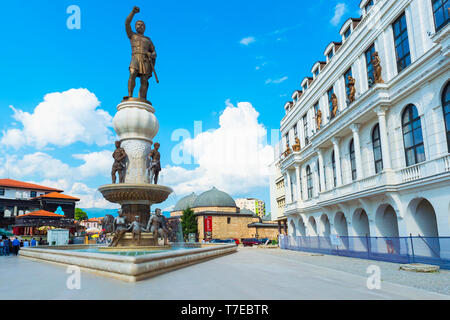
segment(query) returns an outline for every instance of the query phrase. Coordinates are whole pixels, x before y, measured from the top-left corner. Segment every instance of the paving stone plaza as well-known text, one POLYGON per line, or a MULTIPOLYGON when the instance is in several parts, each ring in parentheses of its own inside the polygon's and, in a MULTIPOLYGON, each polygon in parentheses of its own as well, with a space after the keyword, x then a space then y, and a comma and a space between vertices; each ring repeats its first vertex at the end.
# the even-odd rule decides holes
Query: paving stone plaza
POLYGON ((68 289, 66 283, 69 276, 65 266, 33 261, 23 258, 11 256, 5 257, 0 265, 0 299, 131 299, 194 300, 198 299, 241 300, 255 300, 340 299, 450 299, 450 272, 442 269, 440 273, 423 274, 397 270, 400 265, 375 261, 329 256, 321 256, 292 251, 276 249, 239 248, 238 252, 161 275, 135 283, 128 283, 87 272, 81 272, 81 289, 68 289), (367 289, 367 268, 372 265, 380 266, 381 273, 381 289, 367 289), (14 279, 14 285, 8 284, 14 279))

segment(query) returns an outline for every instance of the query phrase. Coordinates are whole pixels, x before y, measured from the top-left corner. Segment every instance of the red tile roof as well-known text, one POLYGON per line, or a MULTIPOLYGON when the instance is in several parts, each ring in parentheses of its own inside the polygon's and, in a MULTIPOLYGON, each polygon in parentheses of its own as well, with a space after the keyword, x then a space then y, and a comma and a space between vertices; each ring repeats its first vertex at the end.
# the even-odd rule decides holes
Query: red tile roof
POLYGON ((0 179, 0 186, 3 187, 21 188, 26 189, 39 190, 48 191, 61 192, 64 190, 61 190, 54 188, 47 187, 35 184, 19 181, 11 179, 0 179))
POLYGON ((39 210, 37 211, 32 212, 22 215, 18 216, 15 218, 20 218, 33 216, 40 217, 59 217, 61 218, 65 216, 61 215, 51 212, 43 210, 39 210))
POLYGON ((49 193, 35 198, 52 198, 63 199, 79 201, 81 199, 67 195, 60 193, 56 192, 53 192, 49 193))

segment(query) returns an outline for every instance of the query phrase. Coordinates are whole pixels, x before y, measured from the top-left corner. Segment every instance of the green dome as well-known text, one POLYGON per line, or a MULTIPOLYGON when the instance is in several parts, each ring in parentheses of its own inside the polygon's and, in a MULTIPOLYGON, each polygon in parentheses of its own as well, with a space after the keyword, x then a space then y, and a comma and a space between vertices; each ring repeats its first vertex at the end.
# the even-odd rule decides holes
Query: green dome
POLYGON ((246 208, 242 208, 244 209, 240 209, 240 213, 243 214, 249 214, 254 215, 256 214, 252 211, 246 208))
POLYGON ((217 189, 214 186, 212 189, 203 193, 198 196, 193 205, 194 208, 201 207, 236 207, 236 204, 232 197, 226 193, 217 189))
POLYGON ((194 193, 184 197, 178 201, 173 210, 174 211, 182 211, 188 208, 193 208, 193 205, 196 199, 197 199, 197 195, 194 193))

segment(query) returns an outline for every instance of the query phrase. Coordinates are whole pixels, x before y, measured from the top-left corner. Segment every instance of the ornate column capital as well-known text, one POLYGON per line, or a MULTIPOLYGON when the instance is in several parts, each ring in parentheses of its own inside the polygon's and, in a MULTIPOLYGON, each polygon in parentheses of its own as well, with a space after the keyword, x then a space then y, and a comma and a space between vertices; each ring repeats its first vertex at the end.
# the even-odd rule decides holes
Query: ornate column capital
POLYGON ((350 125, 350 129, 351 129, 353 133, 358 133, 361 126, 359 123, 354 123, 350 125))
POLYGON ((332 136, 331 141, 335 146, 338 145, 341 139, 340 137, 333 137, 332 136))
POLYGON ((385 105, 382 105, 374 109, 374 112, 379 116, 385 116, 387 111, 389 110, 389 106, 385 105))

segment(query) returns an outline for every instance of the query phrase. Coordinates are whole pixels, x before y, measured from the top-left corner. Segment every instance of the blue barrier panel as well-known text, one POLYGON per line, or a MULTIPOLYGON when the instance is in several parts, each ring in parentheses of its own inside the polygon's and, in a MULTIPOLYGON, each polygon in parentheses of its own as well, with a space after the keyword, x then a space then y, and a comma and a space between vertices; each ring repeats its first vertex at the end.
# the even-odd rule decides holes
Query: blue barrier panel
POLYGON ((400 263, 419 263, 437 265, 444 269, 450 269, 450 237, 423 237, 419 236, 415 237, 370 237, 342 236, 338 237, 338 244, 333 244, 330 237, 312 236, 280 236, 279 241, 280 248, 283 249, 325 254, 367 259, 389 262, 400 263))

